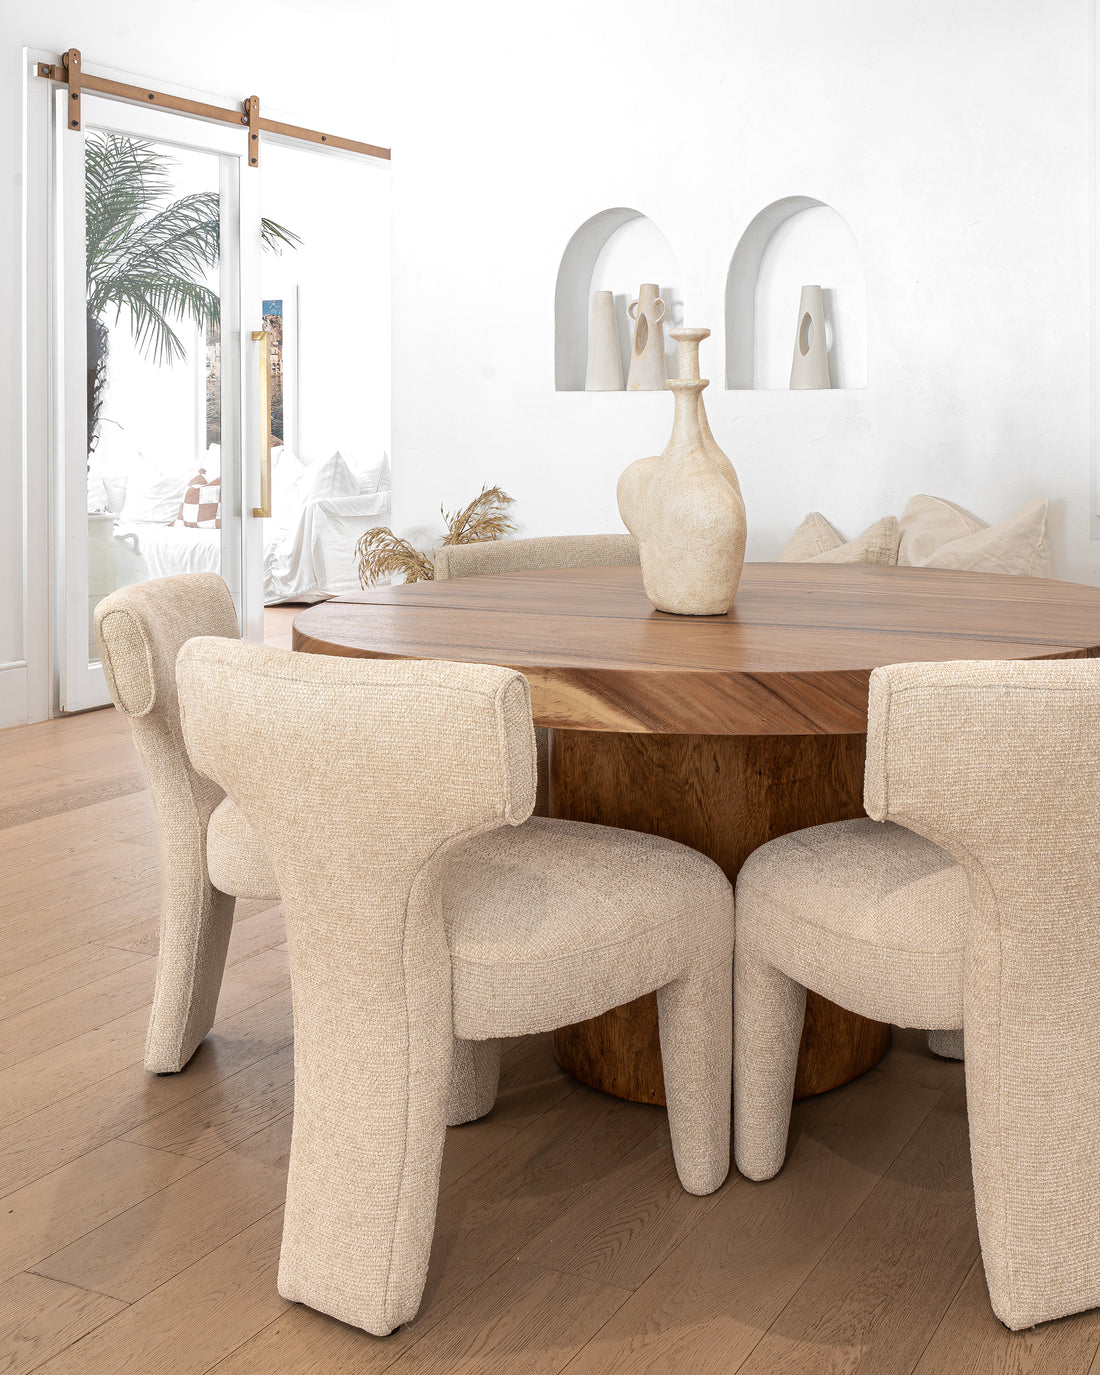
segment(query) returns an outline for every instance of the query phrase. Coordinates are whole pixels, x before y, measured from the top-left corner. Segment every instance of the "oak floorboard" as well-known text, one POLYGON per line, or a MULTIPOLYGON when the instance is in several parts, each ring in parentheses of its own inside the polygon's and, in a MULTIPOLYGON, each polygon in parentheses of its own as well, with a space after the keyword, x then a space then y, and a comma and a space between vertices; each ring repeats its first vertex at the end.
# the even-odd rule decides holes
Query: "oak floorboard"
POLYGON ((859 1371, 861 1375, 893 1375, 913 1369, 980 1252, 974 1215, 964 1095, 952 1093, 934 1109, 838 1237, 811 1277, 801 1286, 737 1375, 813 1375, 859 1371))
POLYGON ((0 1234, 0 1280, 26 1269, 198 1168, 199 1161, 113 1139, 4 1198, 0 1234))
POLYGON ((742 1364, 941 1097, 936 1091, 892 1083, 875 1071, 843 1089, 795 1104, 787 1163, 776 1179, 758 1185, 736 1176, 720 1200, 567 1367, 569 1375, 691 1371, 693 1375, 730 1375, 742 1364))
POLYGON ((156 834, 156 820, 151 798, 145 790, 91 805, 78 810, 63 812, 0 830, 0 854, 6 863, 21 863, 24 857, 40 861, 43 853, 54 855, 76 852, 92 845, 106 846, 136 838, 147 841, 156 834))
POLYGON ((556 1375, 629 1296, 629 1290, 618 1289, 573 1275, 512 1261, 495 1273, 492 1283, 482 1285, 452 1314, 450 1322, 436 1326, 388 1367, 390 1375, 502 1375, 521 1370, 527 1375, 556 1375))
POLYGON ((575 1203, 518 1253, 517 1260, 571 1273, 605 1284, 635 1290, 722 1199, 733 1181, 709 1196, 697 1197, 684 1192, 676 1173, 666 1122, 601 1178, 599 1190, 575 1203))
POLYGON ((159 847, 131 840, 113 845, 109 850, 99 847, 54 857, 40 858, 38 865, 29 865, 20 873, 6 874, 4 886, 0 896, 0 926, 6 925, 9 917, 19 918, 49 910, 50 901, 56 894, 94 888, 96 878, 106 872, 122 871, 136 874, 159 870, 159 847))
POLYGON ((118 1301, 30 1274, 18 1274, 0 1285, 0 1371, 5 1375, 26 1375, 58 1352, 62 1351, 120 1311, 123 1306, 118 1301))
POLYGON ((70 947, 31 965, 0 974, 0 1038, 4 1037, 3 1020, 21 1013, 29 1013, 37 1006, 67 995, 140 962, 145 956, 140 952, 88 943, 74 948, 70 947))
MULTIPOLYGON (((0 1092, 5 1102, 5 1122, 9 1125, 98 1079, 103 1079, 127 1065, 142 1061, 156 961, 148 958, 148 994, 127 1012, 80 1032, 66 1019, 69 1036, 58 1036, 56 1043, 0 1069, 0 1092)), ((256 938, 259 948, 227 963, 219 999, 219 1015, 228 1016, 287 988, 288 959, 285 944, 267 945, 271 932, 262 927, 245 939, 256 938)))
POLYGON ((0 940, 5 956, 5 966, 14 971, 38 963, 42 960, 91 941, 111 945, 111 934, 129 930, 160 909, 160 870, 145 877, 144 883, 130 887, 125 893, 82 905, 76 899, 71 902, 70 909, 49 921, 30 919, 15 931, 10 923, 0 933, 0 940))
POLYGON ((220 1079, 208 1088, 125 1134, 121 1139, 161 1151, 172 1152, 206 1162, 237 1146, 293 1109, 293 1044, 289 1045, 226 1080, 220 1079))
POLYGON ((291 1120, 289 1112, 266 1127, 35 1265, 34 1272, 131 1303, 140 1299, 283 1204, 291 1133, 291 1120))
POLYGON ((61 1044, 78 1038, 137 1009, 146 1010, 151 1000, 156 972, 156 961, 143 956, 136 962, 74 990, 8 1017, 0 1023, 0 1073, 61 1044))
MULTIPOLYGON (((289 1307, 279 1296, 274 1283, 283 1221, 280 1207, 227 1241, 57 1355, 39 1367, 35 1375, 202 1375, 289 1307)), ((271 1369, 290 1374, 294 1367, 276 1366, 271 1369)))
MULTIPOLYGON (((136 1126, 224 1077, 282 1048, 292 1040, 292 1021, 284 957, 265 982, 242 979, 238 1016, 230 1005, 182 1074, 163 1077, 149 1076, 140 1064, 147 1014, 134 1014, 109 1048, 117 1069, 103 1068, 102 1077, 86 1083, 90 1075, 66 1062, 73 1047, 59 1048, 50 1066, 52 1083, 41 1095, 46 1105, 0 1127, 0 1197, 136 1126)), ((33 1076, 20 1087, 24 1109, 35 1099, 33 1076)), ((98 1041, 88 1053, 93 1065, 100 1070, 96 1055, 104 1050, 98 1041)), ((257 957, 256 964, 271 958, 267 954, 257 957)), ((247 964, 238 972, 249 975, 247 964)))
POLYGON ((1010 1333, 992 1313, 981 1258, 976 1259, 914 1370, 912 1375, 939 1375, 946 1370, 955 1375, 1092 1375, 1092 1362, 1100 1342, 1100 1313, 1093 1312, 1044 1324, 1024 1332, 1010 1333))

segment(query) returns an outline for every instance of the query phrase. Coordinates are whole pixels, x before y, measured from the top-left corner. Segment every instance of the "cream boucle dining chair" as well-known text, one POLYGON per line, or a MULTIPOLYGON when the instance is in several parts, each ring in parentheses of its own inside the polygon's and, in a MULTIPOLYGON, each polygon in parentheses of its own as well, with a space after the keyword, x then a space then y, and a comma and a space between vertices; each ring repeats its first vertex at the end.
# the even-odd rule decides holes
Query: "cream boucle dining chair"
POLYGON ((356 660, 307 655, 216 639, 196 639, 183 646, 177 668, 184 736, 196 765, 232 797, 271 855, 286 914, 295 1016, 295 1109, 279 1281, 280 1294, 380 1335, 415 1316, 423 1290, 434 1224, 454 1036, 476 1040, 546 1031, 657 990, 674 1160, 685 1189, 704 1194, 718 1187, 728 1171, 733 918, 731 886, 713 861, 674 842, 611 828, 529 817, 534 796, 535 758, 528 683, 515 671, 484 665, 356 660))
POLYGON ((238 639, 237 613, 227 586, 216 574, 196 574, 154 580, 122 588, 100 601, 93 624, 113 702, 129 719, 135 743, 142 757, 157 816, 161 843, 162 905, 158 966, 144 1065, 153 1074, 182 1070, 213 1025, 237 897, 280 900, 274 874, 250 827, 219 787, 195 771, 184 747, 178 709, 174 662, 182 644, 197 634, 238 639))
POLYGON ((903 664, 876 670, 871 677, 864 819, 813 828, 771 841, 752 854, 738 877, 735 976, 735 1155, 740 1172, 758 1180, 771 1178, 783 1165, 806 987, 868 1017, 945 1031, 962 1026, 977 1221, 992 1308, 1006 1326, 1017 1329, 1100 1305, 1100 727, 1100 664, 1088 661, 903 664))
MULTIPOLYGON (((108 686, 117 708, 127 716, 144 765, 158 820, 161 842, 162 904, 158 966, 144 1062, 149 1073, 176 1073, 185 1067, 213 1025, 237 897, 280 901, 277 881, 262 846, 244 816, 214 783, 195 771, 183 742, 174 667, 181 645, 197 635, 239 639, 235 607, 226 583, 214 574, 196 574, 154 580, 120 589, 99 602, 93 622, 108 686)), ((455 1044, 448 1122, 453 1125, 474 1120, 492 1109, 499 1075, 499 1045, 472 1041, 455 1044)))
MULTIPOLYGON (((485 541, 467 545, 442 546, 434 556, 435 581, 515 572, 572 568, 637 565, 640 561, 637 543, 629 533, 606 533, 602 534, 553 536, 516 540, 485 541)), ((538 780, 534 816, 549 816, 549 734, 544 727, 536 727, 538 780)))

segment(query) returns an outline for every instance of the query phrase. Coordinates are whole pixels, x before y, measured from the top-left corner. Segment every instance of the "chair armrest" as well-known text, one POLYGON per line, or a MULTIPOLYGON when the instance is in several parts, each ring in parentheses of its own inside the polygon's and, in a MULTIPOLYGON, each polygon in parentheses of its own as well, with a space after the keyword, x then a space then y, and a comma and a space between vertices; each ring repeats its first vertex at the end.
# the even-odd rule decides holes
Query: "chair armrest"
POLYGON ((1074 875, 1088 889, 1094 885, 1100 825, 1097 784, 1100 773, 1100 663, 1089 659, 1019 662, 1004 661, 901 664, 875 670, 871 676, 864 802, 872 819, 894 821, 943 846, 988 882, 997 874, 995 886, 1042 892, 1074 884, 1074 875))

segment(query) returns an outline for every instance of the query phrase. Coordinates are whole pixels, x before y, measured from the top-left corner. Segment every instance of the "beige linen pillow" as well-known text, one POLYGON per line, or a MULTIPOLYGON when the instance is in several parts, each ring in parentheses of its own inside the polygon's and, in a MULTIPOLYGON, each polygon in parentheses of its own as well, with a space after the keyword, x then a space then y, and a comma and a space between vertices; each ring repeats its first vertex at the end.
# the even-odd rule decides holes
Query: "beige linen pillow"
POLYGON ((921 495, 910 500, 901 520, 902 538, 898 561, 902 565, 990 572, 1021 576, 1051 577, 1050 545, 1046 530, 1047 499, 1037 499, 998 524, 989 526, 953 503, 940 498, 921 495))
POLYGON ((780 562, 857 563, 891 565, 897 562, 900 532, 898 520, 892 516, 883 517, 852 541, 844 542, 841 536, 819 512, 813 512, 807 516, 779 556, 780 562))

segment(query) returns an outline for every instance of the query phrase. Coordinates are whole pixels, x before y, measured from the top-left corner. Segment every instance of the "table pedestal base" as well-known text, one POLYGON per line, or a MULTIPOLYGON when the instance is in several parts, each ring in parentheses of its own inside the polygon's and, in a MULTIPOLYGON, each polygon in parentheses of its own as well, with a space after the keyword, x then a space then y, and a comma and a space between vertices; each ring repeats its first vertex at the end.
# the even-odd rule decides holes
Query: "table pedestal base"
MULTIPOLYGON (((861 816, 865 742, 864 735, 724 736, 628 734, 555 730, 550 732, 550 794, 552 815, 663 835, 708 854, 734 880, 747 855, 770 839, 809 826, 861 816)), ((554 1052, 560 1064, 582 1082, 624 1099, 656 1104, 665 1104, 655 996, 651 995, 554 1033, 554 1052)), ((890 1027, 855 1015, 809 992, 794 1096, 806 1097, 834 1088, 864 1073, 882 1058, 890 1043, 890 1027)))

